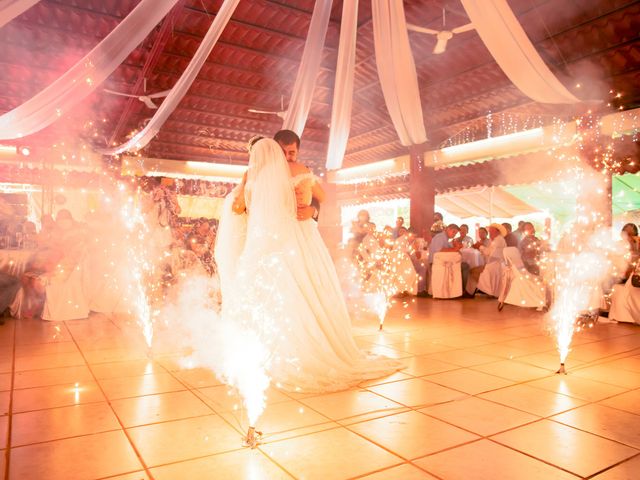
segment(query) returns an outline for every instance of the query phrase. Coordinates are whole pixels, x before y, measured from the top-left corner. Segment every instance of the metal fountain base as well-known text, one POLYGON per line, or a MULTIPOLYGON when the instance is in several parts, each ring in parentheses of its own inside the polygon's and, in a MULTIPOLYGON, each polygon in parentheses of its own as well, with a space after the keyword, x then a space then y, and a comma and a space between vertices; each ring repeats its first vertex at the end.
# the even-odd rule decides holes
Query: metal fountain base
POLYGON ((562 374, 566 375, 567 374, 566 370, 565 365, 566 364, 562 363, 560 364, 560 368, 554 373, 558 374, 562 374))
POLYGON ((256 431, 255 427, 249 427, 246 437, 243 438, 242 446, 248 448, 254 449, 258 447, 261 443, 262 437, 262 432, 256 431))

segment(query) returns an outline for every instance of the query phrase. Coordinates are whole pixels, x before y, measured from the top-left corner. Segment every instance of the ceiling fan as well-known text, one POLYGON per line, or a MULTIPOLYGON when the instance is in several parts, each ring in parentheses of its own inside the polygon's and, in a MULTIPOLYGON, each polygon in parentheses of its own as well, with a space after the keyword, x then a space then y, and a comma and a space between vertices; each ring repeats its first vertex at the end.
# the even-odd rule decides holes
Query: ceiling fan
POLYGON ((254 109, 250 108, 246 111, 253 113, 264 114, 270 114, 275 115, 282 119, 284 119, 286 115, 287 110, 285 110, 284 105, 284 96, 281 96, 281 106, 279 111, 273 111, 254 109))
MULTIPOLYGON (((472 22, 450 30, 444 29, 440 31, 423 27, 408 23, 407 26, 408 30, 421 33, 435 35, 437 39, 437 42, 433 50, 433 54, 440 54, 446 51, 448 41, 456 34, 466 32, 474 29, 472 22)), ((443 8, 443 27, 446 27, 446 14, 443 8)))
POLYGON ((157 109, 158 107, 153 101, 153 99, 167 97, 171 91, 171 89, 150 94, 146 94, 146 78, 145 78, 143 87, 145 94, 143 95, 138 95, 119 92, 105 88, 103 91, 110 94, 115 95, 126 97, 135 98, 144 103, 148 108, 153 109, 157 109))

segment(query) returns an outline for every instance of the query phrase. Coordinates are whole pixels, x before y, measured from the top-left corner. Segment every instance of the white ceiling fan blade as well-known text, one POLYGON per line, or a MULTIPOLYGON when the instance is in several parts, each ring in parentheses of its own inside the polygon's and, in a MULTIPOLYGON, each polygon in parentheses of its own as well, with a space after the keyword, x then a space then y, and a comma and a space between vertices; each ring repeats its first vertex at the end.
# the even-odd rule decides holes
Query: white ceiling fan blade
POLYGON ((468 24, 457 27, 451 30, 452 33, 455 34, 463 33, 469 31, 474 30, 475 28, 473 24, 474 23, 468 23, 468 24))
POLYGON ((121 92, 114 91, 109 89, 103 89, 103 92, 111 94, 125 97, 138 98, 138 95, 129 94, 121 92))
POLYGON ((157 98, 163 98, 168 96, 171 91, 171 89, 167 90, 154 93, 147 95, 146 96, 152 99, 157 98))
POLYGON ((156 109, 158 108, 149 96, 139 96, 138 99, 145 104, 148 108, 152 109, 156 109))
POLYGON ((428 34, 436 35, 440 32, 439 31, 431 29, 425 27, 421 27, 416 25, 407 23, 407 29, 411 31, 428 34))
POLYGON ((260 114, 274 114, 276 115, 280 112, 272 111, 268 111, 253 109, 249 108, 251 109, 248 109, 248 112, 260 114))

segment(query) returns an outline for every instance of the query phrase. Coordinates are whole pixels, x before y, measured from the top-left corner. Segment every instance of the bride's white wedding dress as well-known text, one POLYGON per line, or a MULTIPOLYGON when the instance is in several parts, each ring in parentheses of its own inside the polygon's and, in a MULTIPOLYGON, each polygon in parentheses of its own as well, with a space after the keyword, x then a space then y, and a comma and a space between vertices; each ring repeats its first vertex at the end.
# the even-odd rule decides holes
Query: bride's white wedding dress
POLYGON ((222 316, 229 317, 256 331, 271 355, 266 369, 273 384, 286 390, 304 392, 323 392, 347 389, 364 380, 381 377, 400 369, 400 364, 396 360, 368 354, 358 348, 352 336, 350 319, 333 262, 313 220, 300 221, 296 220, 296 186, 299 198, 309 205, 311 201, 311 188, 315 179, 310 173, 291 178, 286 160, 278 144, 270 139, 262 139, 252 147, 245 191, 245 198, 248 214, 238 215, 231 213, 232 193, 226 201, 218 233, 216 255, 222 288, 222 316))

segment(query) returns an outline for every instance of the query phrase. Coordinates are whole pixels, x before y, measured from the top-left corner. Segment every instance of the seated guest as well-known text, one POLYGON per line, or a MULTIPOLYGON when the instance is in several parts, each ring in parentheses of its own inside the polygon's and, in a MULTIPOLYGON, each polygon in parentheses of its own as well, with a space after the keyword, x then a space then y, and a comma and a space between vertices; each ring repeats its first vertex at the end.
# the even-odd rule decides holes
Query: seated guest
MULTIPOLYGON (((441 252, 459 252, 462 247, 462 243, 453 240, 460 230, 456 224, 450 224, 440 233, 434 236, 429 246, 428 272, 430 277, 435 254, 441 252)), ((469 264, 462 262, 461 268, 463 288, 467 281, 469 270, 469 264)))
POLYGON ((497 223, 493 223, 488 228, 490 243, 488 247, 481 247, 480 250, 485 257, 486 263, 490 263, 494 261, 503 261, 503 252, 506 245, 507 247, 505 238, 508 232, 506 228, 502 225, 497 223))
POLYGON ((434 255, 440 252, 456 252, 460 250, 461 244, 454 246, 452 240, 457 235, 460 230, 456 224, 450 224, 442 231, 434 236, 429 246, 429 263, 432 264, 434 255))
POLYGON ((507 233, 504 237, 505 243, 506 241, 506 246, 511 247, 518 247, 519 238, 512 232, 512 226, 510 223, 506 222, 501 224, 506 230, 507 233))
POLYGON ((0 272, 0 324, 4 323, 3 319, 15 297, 20 287, 20 281, 18 278, 3 272, 0 272))
POLYGON ((542 246, 542 241, 535 236, 535 228, 531 222, 525 222, 524 227, 524 235, 519 248, 523 263, 529 272, 535 275, 540 275, 539 259, 541 254, 542 246))
POLYGON ((460 227, 459 238, 463 248, 468 248, 472 247, 474 243, 472 238, 468 235, 469 229, 468 225, 466 224, 461 224, 460 227))
POLYGON ((444 231, 445 227, 442 214, 438 212, 434 212, 434 222, 430 230, 432 237, 444 231))
MULTIPOLYGON (((466 295, 472 296, 474 295, 481 275, 489 265, 494 263, 503 262, 503 253, 506 246, 505 238, 507 231, 503 225, 497 223, 493 223, 488 227, 488 231, 491 242, 488 247, 480 246, 479 248, 485 259, 485 265, 472 268, 470 272, 469 280, 465 287, 466 291, 466 295)), ((491 294, 496 292, 484 292, 491 294)), ((494 269, 493 265, 489 268, 494 269)))
POLYGON ((489 234, 487 229, 483 227, 480 227, 478 231, 479 240, 475 243, 472 247, 476 249, 480 249, 480 247, 488 247, 490 244, 489 234))

